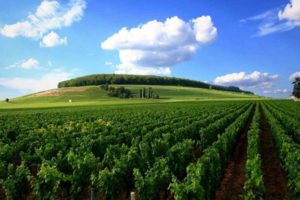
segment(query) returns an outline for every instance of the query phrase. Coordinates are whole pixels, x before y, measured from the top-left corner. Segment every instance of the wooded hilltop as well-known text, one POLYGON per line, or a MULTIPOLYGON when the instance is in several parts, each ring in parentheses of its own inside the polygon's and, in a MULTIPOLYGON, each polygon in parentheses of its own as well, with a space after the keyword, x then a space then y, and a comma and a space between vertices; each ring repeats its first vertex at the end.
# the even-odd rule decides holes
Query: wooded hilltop
POLYGON ((58 88, 69 87, 86 86, 91 85, 114 84, 124 84, 147 85, 159 85, 180 86, 184 86, 202 88, 219 90, 224 91, 228 91, 249 94, 254 94, 251 92, 242 90, 238 87, 234 86, 223 86, 210 84, 203 82, 194 80, 172 77, 165 77, 150 75, 142 75, 108 74, 94 74, 92 75, 84 76, 60 82, 59 81, 58 88))

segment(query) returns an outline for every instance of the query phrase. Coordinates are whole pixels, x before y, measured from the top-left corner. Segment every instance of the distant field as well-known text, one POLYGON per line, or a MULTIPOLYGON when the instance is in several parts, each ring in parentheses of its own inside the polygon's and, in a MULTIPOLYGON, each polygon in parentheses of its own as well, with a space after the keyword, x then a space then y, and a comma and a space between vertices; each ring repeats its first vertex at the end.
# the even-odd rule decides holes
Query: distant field
MULTIPOLYGON (((96 86, 85 86, 83 87, 76 87, 56 89, 33 94, 12 99, 10 103, 0 102, 0 109, 12 108, 51 107, 77 106, 100 105, 123 104, 153 103, 166 102, 189 101, 197 101, 220 100, 262 99, 263 98, 253 95, 245 94, 198 88, 175 86, 151 86, 155 93, 159 93, 160 99, 141 99, 139 98, 123 99, 113 97, 109 97, 105 91, 96 86), (68 103, 70 99, 73 103, 68 103)), ((122 85, 137 94, 141 88, 149 88, 149 85, 122 85)), ((121 85, 115 85, 115 87, 119 87, 121 85)))

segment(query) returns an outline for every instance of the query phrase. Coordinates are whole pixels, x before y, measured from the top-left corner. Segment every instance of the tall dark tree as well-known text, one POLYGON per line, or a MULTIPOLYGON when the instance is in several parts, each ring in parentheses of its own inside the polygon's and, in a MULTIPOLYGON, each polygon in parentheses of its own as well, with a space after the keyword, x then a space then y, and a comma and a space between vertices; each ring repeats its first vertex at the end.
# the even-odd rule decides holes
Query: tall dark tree
POLYGON ((151 91, 150 94, 150 98, 153 98, 153 90, 150 86, 151 91))
POLYGON ((143 96, 143 94, 142 89, 139 90, 140 94, 140 98, 144 97, 143 96))
POLYGON ((146 98, 146 88, 143 88, 143 98, 146 98))
POLYGON ((300 98, 300 77, 297 77, 293 82, 294 86, 293 90, 293 94, 295 97, 300 98))
POLYGON ((148 98, 151 98, 151 92, 152 88, 150 86, 148 89, 148 98))

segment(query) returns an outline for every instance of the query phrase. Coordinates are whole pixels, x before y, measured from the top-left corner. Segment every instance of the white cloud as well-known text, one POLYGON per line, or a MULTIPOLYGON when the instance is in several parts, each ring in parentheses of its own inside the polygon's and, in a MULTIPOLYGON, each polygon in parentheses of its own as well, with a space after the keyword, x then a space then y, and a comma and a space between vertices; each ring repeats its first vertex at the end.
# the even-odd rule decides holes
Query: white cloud
POLYGON ((28 70, 35 69, 40 69, 40 65, 39 61, 34 58, 30 58, 26 60, 23 60, 19 61, 14 64, 10 65, 6 67, 5 68, 5 69, 20 68, 28 70))
POLYGON ((50 89, 58 87, 57 86, 58 82, 69 79, 71 76, 71 74, 60 70, 56 70, 51 72, 44 75, 40 78, 23 78, 19 77, 9 78, 1 78, 0 76, 0 86, 2 86, 6 88, 13 89, 23 92, 36 92, 50 89))
POLYGON ((259 25, 259 30, 256 36, 263 36, 279 32, 283 32, 291 30, 295 27, 290 21, 287 21, 283 23, 276 23, 272 22, 268 23, 265 23, 260 26, 259 25))
POLYGON ((298 26, 300 26, 300 0, 292 0, 287 4, 283 10, 278 8, 275 8, 262 13, 258 15, 254 16, 244 19, 241 20, 241 22, 258 21, 260 21, 260 25, 258 27, 258 32, 254 35, 257 36, 263 36, 279 32, 283 32, 291 30, 298 26))
POLYGON ((247 75, 245 72, 233 73, 217 77, 214 81, 215 84, 225 85, 228 86, 232 85, 241 87, 246 88, 271 88, 273 84, 280 77, 277 75, 272 75, 268 73, 264 73, 257 71, 255 71, 247 75))
POLYGON ((116 73, 127 73, 132 74, 136 73, 141 74, 170 74, 171 70, 170 67, 190 59, 196 52, 199 47, 214 40, 217 36, 217 30, 212 21, 210 16, 202 16, 187 22, 175 16, 175 17, 168 18, 163 22, 153 20, 134 28, 128 29, 125 27, 105 40, 105 41, 100 44, 103 49, 114 50, 118 50, 121 63, 117 68, 116 73))
POLYGON ((193 20, 192 19, 194 33, 196 36, 196 40, 200 43, 208 43, 212 41, 216 38, 217 34, 217 29, 214 25, 212 21, 210 16, 201 16, 203 17, 199 17, 193 20))
POLYGON ((41 43, 40 41, 40 46, 43 47, 52 47, 60 45, 67 45, 67 39, 65 36, 64 38, 60 38, 60 36, 56 33, 52 31, 53 32, 51 32, 43 37, 41 43))
POLYGON ((296 77, 300 77, 300 71, 298 72, 296 72, 290 75, 289 78, 290 81, 294 81, 296 77))
POLYGON ((110 66, 113 65, 113 62, 109 61, 106 61, 105 64, 106 65, 110 66))
POLYGON ((36 11, 36 16, 41 17, 47 17, 52 16, 56 14, 58 9, 59 9, 60 5, 57 1, 52 1, 44 0, 38 7, 36 11))
POLYGON ((27 69, 35 69, 39 68, 40 64, 39 64, 38 60, 37 60, 33 58, 29 58, 29 59, 22 62, 20 66, 22 67, 20 68, 27 69))
POLYGON ((13 64, 12 64, 4 67, 4 69, 8 70, 11 69, 15 68, 19 66, 20 62, 17 63, 13 64))
POLYGON ((73 24, 73 22, 79 21, 82 18, 84 10, 86 6, 86 2, 83 0, 70 0, 70 1, 67 7, 61 6, 58 1, 54 0, 43 0, 36 10, 34 14, 29 13, 26 19, 20 21, 13 24, 6 24, 4 27, 0 28, 0 34, 7 37, 14 38, 20 36, 31 38, 39 38, 51 30, 69 26, 73 24))
POLYGON ((242 22, 252 21, 263 20, 273 20, 277 19, 277 17, 278 9, 276 8, 274 9, 268 10, 264 12, 254 16, 249 17, 245 19, 239 20, 242 22))
POLYGON ((290 3, 289 3, 285 6, 284 10, 279 11, 278 16, 280 20, 287 20, 293 22, 295 26, 300 26, 300 0, 291 0, 290 3))
POLYGON ((168 67, 145 67, 135 66, 125 65, 121 64, 121 66, 120 64, 115 72, 117 74, 127 74, 144 75, 154 74, 165 75, 170 75, 171 73, 171 69, 168 67))
POLYGON ((287 89, 272 89, 270 90, 264 90, 263 93, 266 94, 286 94, 291 92, 287 89))

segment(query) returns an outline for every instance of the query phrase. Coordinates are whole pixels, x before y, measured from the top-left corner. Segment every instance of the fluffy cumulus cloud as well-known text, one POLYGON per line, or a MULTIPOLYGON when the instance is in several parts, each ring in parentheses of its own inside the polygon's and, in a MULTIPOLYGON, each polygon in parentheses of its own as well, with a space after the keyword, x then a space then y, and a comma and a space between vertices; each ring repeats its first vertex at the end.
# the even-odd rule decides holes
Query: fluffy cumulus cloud
POLYGON ((280 10, 278 14, 279 19, 282 20, 287 20, 293 22, 295 26, 300 26, 300 0, 291 0, 290 3, 289 3, 285 6, 284 10, 280 10))
POLYGON ((263 88, 261 89, 271 88, 273 84, 280 77, 277 75, 272 75, 268 73, 263 73, 258 71, 254 71, 254 72, 248 74, 244 72, 234 73, 228 74, 221 76, 217 77, 214 81, 215 84, 230 86, 231 85, 238 86, 244 88, 263 88))
POLYGON ((56 70, 46 74, 39 78, 24 78, 20 77, 8 78, 1 78, 0 76, 0 86, 11 89, 17 90, 21 92, 27 93, 28 92, 35 92, 56 88, 58 83, 58 82, 69 79, 71 76, 71 74, 60 70, 56 70))
POLYGON ((40 41, 40 46, 43 47, 52 47, 60 45, 67 45, 67 39, 65 36, 64 38, 60 38, 60 36, 56 33, 52 31, 53 32, 51 32, 43 37, 41 43, 40 41))
POLYGON ((35 14, 37 15, 35 16, 41 17, 45 17, 50 16, 56 14, 58 9, 59 9, 60 5, 57 1, 43 0, 45 1, 42 1, 40 5, 38 7, 35 14))
POLYGON ((241 22, 255 21, 259 21, 261 22, 258 28, 258 33, 257 31, 256 36, 263 36, 279 32, 282 32, 294 29, 295 27, 300 26, 300 0, 292 0, 286 5, 285 5, 284 9, 277 9, 279 8, 272 9, 258 15, 254 16, 241 20, 241 22))
POLYGON ((202 16, 187 22, 175 16, 175 17, 168 18, 163 22, 153 20, 139 26, 129 29, 125 27, 118 32, 114 34, 101 43, 101 48, 109 50, 118 50, 121 64, 117 68, 116 73, 139 74, 160 74, 167 75, 171 73, 171 67, 182 62, 190 59, 196 52, 199 47, 213 41, 217 36, 217 29, 214 25, 210 16, 202 16))
POLYGON ((296 72, 290 75, 289 78, 290 81, 294 81, 295 79, 295 78, 299 77, 300 79, 300 71, 298 72, 296 72))
POLYGON ((5 69, 20 68, 28 70, 35 69, 40 69, 40 65, 39 61, 34 58, 29 58, 29 59, 18 61, 17 63, 10 65, 6 67, 5 68, 5 69))
POLYGON ((31 38, 41 38, 52 30, 70 26, 75 22, 80 20, 82 17, 87 3, 83 0, 70 0, 67 6, 62 6, 58 1, 54 0, 43 0, 34 13, 29 13, 26 19, 20 21, 13 24, 6 24, 4 27, 0 28, 0 34, 7 37, 14 38, 20 36, 31 38))

